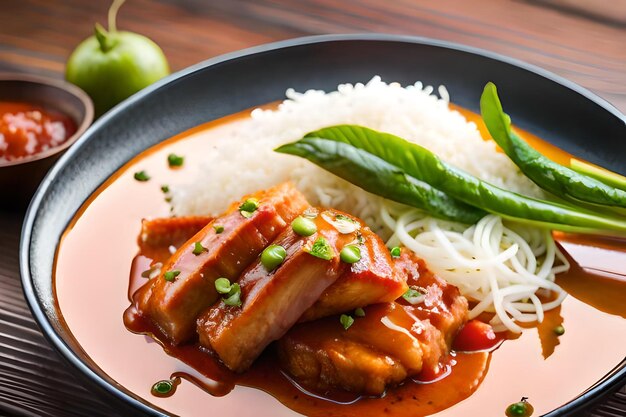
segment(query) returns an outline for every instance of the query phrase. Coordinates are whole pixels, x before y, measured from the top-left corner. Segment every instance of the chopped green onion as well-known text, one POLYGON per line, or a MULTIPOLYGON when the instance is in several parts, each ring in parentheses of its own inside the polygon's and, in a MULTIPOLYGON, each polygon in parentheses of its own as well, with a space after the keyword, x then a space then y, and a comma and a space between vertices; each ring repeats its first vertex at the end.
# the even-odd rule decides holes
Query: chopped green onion
POLYGON ((141 182, 145 182, 149 180, 151 178, 144 169, 143 171, 136 172, 134 175, 134 179, 141 182))
POLYGON ((172 197, 171 196, 167 196, 164 200, 169 203, 170 202, 172 201, 172 197))
POLYGON ((279 245, 273 244, 264 249, 261 255, 261 263, 269 273, 270 272, 277 268, 285 259, 287 254, 285 248, 279 245))
POLYGON ((361 258, 361 253, 360 248, 356 245, 347 245, 340 251, 340 258, 343 262, 351 264, 358 262, 361 258))
POLYGON ((527 397, 523 397, 519 402, 509 405, 506 410, 505 413, 507 417, 529 417, 533 414, 534 410, 533 406, 527 402, 527 397))
POLYGON ((557 325, 553 330, 554 333, 558 336, 560 336, 564 334, 565 332, 565 330, 563 326, 561 325, 557 325))
POLYGON ((180 275, 181 271, 179 270, 172 270, 164 273, 164 279, 171 282, 174 281, 177 276, 180 275))
POLYGON ((215 231, 216 234, 220 234, 224 231, 224 227, 220 225, 214 225, 213 227, 215 231))
POLYGON ((334 255, 333 251, 327 240, 323 237, 319 237, 313 244, 309 252, 313 256, 326 260, 331 260, 334 255))
POLYGON ((239 210, 243 217, 248 218, 250 218, 254 212, 258 209, 259 205, 259 201, 254 198, 250 198, 240 205, 239 210))
POLYGON ((357 317, 365 317, 365 312, 363 308, 356 308, 354 311, 354 315, 357 317))
POLYGON ((250 198, 240 205, 239 210, 241 211, 245 211, 251 213, 255 211, 259 206, 259 201, 254 198, 250 198))
POLYGON ((424 294, 416 289, 414 288, 409 287, 409 288, 402 296, 406 301, 413 305, 416 304, 420 303, 423 299, 424 294))
POLYGON ((184 161, 184 157, 172 153, 170 154, 169 154, 167 158, 169 166, 172 167, 179 167, 183 165, 184 161))
POLYGON ((393 247, 390 251, 391 255, 393 258, 397 258, 400 257, 401 253, 401 251, 400 247, 396 246, 397 247, 393 247))
POLYGON ((351 317, 351 316, 344 314, 343 313, 340 317, 340 322, 346 331, 354 322, 354 318, 351 317))
POLYGON ((236 306, 238 307, 242 305, 241 298, 241 290, 239 284, 235 283, 236 284, 233 284, 230 291, 225 297, 223 300, 226 305, 232 306, 236 306))
POLYGON ((162 192, 165 193, 169 193, 170 190, 168 185, 162 185, 161 188, 162 192))
POLYGON ((192 252, 193 254, 197 256, 206 251, 208 251, 209 250, 205 247, 199 242, 195 242, 193 251, 192 252))
POLYGON ((173 390, 174 386, 174 385, 171 380, 162 380, 157 382, 152 386, 151 391, 153 395, 158 396, 164 396, 168 394, 173 390))
POLYGON ((292 223, 292 230, 297 234, 301 236, 311 236, 317 231, 317 227, 314 221, 309 218, 301 216, 298 216, 292 223))
POLYGON ((214 283, 216 290, 219 294, 227 294, 231 291, 232 287, 230 282, 228 278, 219 277, 221 278, 216 279, 215 283, 214 283))

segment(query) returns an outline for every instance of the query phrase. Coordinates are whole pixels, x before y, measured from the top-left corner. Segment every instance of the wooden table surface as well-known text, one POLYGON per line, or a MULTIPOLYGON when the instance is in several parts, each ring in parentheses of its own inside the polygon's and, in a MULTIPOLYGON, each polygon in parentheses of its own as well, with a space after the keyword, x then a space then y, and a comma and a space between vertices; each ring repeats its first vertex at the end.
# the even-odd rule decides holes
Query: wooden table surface
MULTIPOLYGON (((491 50, 543 67, 591 90, 626 113, 626 0, 538 0, 534 1, 490 0, 341 0, 129 0, 120 11, 117 28, 143 33, 161 45, 174 71, 219 54, 269 42, 302 36, 331 33, 379 32, 415 35, 442 39, 491 50), (575 3, 586 3, 586 10, 577 9, 575 3)), ((29 314, 20 291, 16 260, 20 213, 0 218, 0 376, 0 414, 68 416, 118 415, 123 413, 106 405, 97 395, 82 388, 44 340, 29 314)), ((62 78, 66 59, 77 44, 92 33, 95 21, 106 25, 106 13, 110 2, 105 0, 0 0, 0 71, 26 72, 62 78)), ((625 416, 626 393, 612 397, 590 415, 605 416, 625 416)))
MULTIPOLYGON (((549 1, 476 0, 386 0, 212 0, 128 0, 119 13, 118 27, 146 35, 161 45, 175 71, 210 57, 251 46, 294 37, 330 33, 381 32, 425 36, 467 44, 511 56, 545 68, 569 79, 593 91, 626 113, 626 23, 616 12, 616 20, 546 5, 549 1)), ((3 0, 4 7, 0 13, 0 69, 32 72, 61 77, 67 57, 77 44, 92 33, 95 21, 105 24, 109 0, 3 0)), ((613 0, 614 5, 624 13, 625 0, 613 0)))

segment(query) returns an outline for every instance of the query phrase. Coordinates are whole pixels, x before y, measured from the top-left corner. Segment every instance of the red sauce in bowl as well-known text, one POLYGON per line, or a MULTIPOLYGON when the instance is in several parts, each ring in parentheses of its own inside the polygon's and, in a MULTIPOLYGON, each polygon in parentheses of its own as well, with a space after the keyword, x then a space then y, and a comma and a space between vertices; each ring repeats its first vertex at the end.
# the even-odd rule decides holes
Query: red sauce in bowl
POLYGON ((61 145, 76 132, 77 128, 75 123, 70 117, 59 112, 53 111, 34 104, 19 102, 6 102, 0 101, 0 163, 18 160, 25 157, 31 156, 61 145))

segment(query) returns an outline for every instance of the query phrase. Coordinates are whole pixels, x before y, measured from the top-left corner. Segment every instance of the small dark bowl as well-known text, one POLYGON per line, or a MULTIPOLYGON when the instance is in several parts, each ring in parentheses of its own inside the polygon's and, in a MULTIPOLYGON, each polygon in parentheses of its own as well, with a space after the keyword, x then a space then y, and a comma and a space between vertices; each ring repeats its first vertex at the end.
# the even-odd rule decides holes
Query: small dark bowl
POLYGON ((64 81, 23 74, 0 73, 0 101, 10 101, 25 102, 60 112, 68 116, 75 122, 77 129, 75 133, 62 144, 42 152, 10 162, 0 162, 0 193, 3 197, 0 201, 0 209, 9 210, 21 210, 27 205, 39 184, 49 169, 63 152, 77 140, 93 121, 94 114, 93 103, 86 93, 79 88, 64 81))

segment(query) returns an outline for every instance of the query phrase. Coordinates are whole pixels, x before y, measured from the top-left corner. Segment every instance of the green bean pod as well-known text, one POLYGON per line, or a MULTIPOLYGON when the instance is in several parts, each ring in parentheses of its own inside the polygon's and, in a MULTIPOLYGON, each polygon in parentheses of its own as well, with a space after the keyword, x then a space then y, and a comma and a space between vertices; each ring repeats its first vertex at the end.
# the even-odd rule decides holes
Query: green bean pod
MULTIPOLYGON (((410 185, 419 184, 421 190, 427 189, 432 195, 444 196, 450 201, 459 200, 468 205, 518 221, 559 230, 587 233, 614 231, 621 235, 626 234, 626 221, 608 216, 599 215, 585 209, 532 198, 496 187, 442 161, 435 154, 420 146, 393 135, 354 125, 338 125, 312 132, 298 141, 279 147, 277 151, 301 156, 357 185, 376 185, 365 189, 376 194, 398 201, 400 195, 412 195, 410 185), (366 169, 350 171, 350 167, 366 169)), ((440 212, 444 208, 435 206, 440 212)), ((425 209, 433 213, 429 207, 425 209)))
POLYGON ((563 199, 576 203, 580 202, 626 208, 626 191, 611 186, 590 176, 575 171, 557 163, 544 156, 529 145, 511 129, 511 119, 503 110, 497 92, 496 86, 490 82, 485 87, 480 102, 482 117, 493 139, 526 176, 543 189, 563 199))
POLYGON ((277 152, 291 154, 303 157, 342 178, 376 195, 426 211, 436 217, 468 224, 474 224, 488 213, 482 210, 457 200, 421 181, 407 175, 401 170, 376 156, 345 143, 323 139, 305 138, 300 141, 277 148, 277 152))

